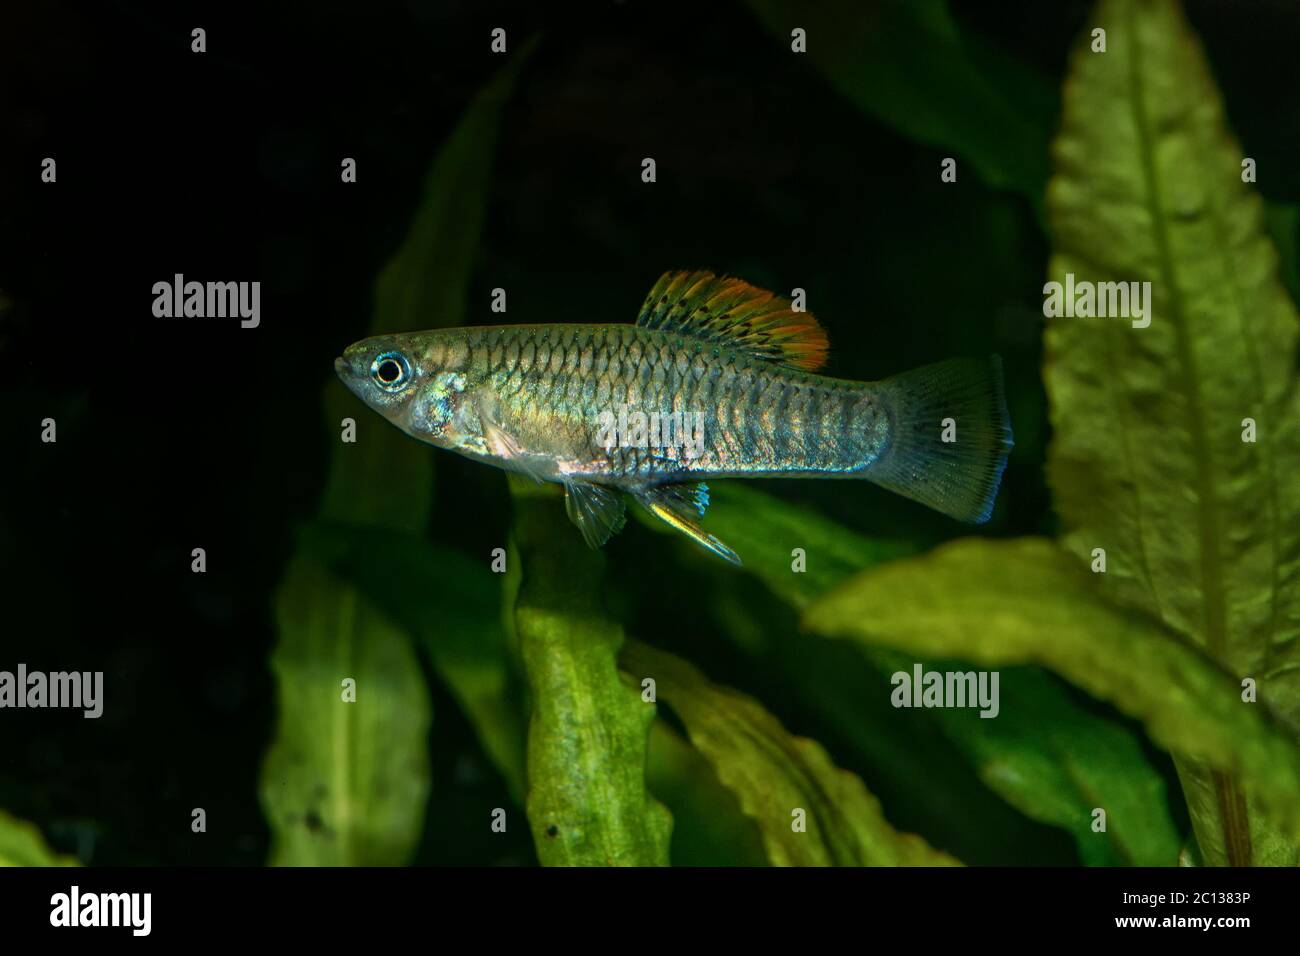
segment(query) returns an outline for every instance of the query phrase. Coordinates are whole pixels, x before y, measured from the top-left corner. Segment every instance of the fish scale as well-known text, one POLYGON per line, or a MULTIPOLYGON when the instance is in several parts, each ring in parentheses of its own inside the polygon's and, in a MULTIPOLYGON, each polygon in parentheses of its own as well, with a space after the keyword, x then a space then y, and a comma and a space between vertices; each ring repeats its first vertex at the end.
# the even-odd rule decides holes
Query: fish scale
POLYGON ((847 472, 863 467, 879 450, 839 425, 851 414, 859 424, 887 415, 865 384, 831 379, 752 360, 721 347, 706 350, 674 333, 626 326, 615 335, 598 335, 594 326, 568 326, 511 326, 464 330, 471 366, 480 368, 501 409, 500 424, 530 447, 541 446, 565 458, 592 457, 590 472, 613 480, 634 478, 668 481, 683 477, 700 478, 738 472, 753 475, 847 472), (695 461, 665 454, 624 454, 625 448, 608 453, 596 443, 601 412, 617 413, 623 403, 645 414, 700 413, 704 424, 704 453, 695 461), (798 427, 780 427, 781 413, 798 403, 798 427))

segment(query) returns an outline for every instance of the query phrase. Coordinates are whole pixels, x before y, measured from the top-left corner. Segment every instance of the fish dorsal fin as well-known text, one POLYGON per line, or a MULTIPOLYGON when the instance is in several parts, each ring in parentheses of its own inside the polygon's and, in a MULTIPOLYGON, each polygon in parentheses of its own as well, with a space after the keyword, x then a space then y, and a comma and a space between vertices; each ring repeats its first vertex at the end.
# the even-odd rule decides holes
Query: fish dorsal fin
POLYGON ((665 273, 652 288, 643 305, 636 324, 644 328, 677 331, 714 343, 723 344, 767 360, 808 371, 821 367, 828 357, 828 342, 825 332, 810 313, 792 309, 790 301, 733 277, 720 277, 708 271, 679 271, 665 273))

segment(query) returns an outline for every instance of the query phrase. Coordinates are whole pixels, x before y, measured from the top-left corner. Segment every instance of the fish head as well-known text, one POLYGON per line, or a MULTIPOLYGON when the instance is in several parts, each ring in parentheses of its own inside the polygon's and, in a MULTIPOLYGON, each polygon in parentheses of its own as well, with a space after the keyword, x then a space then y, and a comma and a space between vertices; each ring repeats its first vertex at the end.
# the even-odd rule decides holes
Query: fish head
POLYGON ((468 352, 457 337, 458 329, 416 333, 379 335, 352 344, 335 361, 335 369, 343 383, 367 405, 410 436, 440 447, 457 450, 481 444, 481 424, 466 391, 468 352))

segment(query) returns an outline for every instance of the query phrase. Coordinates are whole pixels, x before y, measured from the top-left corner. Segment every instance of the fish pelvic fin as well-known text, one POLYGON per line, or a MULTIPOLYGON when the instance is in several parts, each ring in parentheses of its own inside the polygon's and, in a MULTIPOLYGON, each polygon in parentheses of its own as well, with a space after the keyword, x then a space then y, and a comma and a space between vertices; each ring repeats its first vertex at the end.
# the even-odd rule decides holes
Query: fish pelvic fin
POLYGON ((507 432, 498 425, 491 411, 489 402, 476 401, 475 406, 478 412, 483 438, 483 445, 488 454, 496 458, 503 467, 527 476, 540 484, 546 482, 547 476, 540 457, 526 452, 515 437, 507 432))
POLYGON ((743 565, 740 557, 722 541, 702 529, 695 519, 702 516, 708 504, 707 485, 669 484, 646 490, 637 494, 637 499, 649 512, 688 536, 710 551, 737 566, 743 565))
POLYGON ((829 348, 826 333, 810 312, 794 309, 789 300, 735 278, 718 276, 709 271, 679 271, 664 273, 651 290, 642 306, 636 324, 645 328, 679 332, 715 345, 724 345, 766 360, 807 371, 815 370, 826 363, 829 348))
POLYGON ((884 399, 892 417, 891 440, 882 456, 861 473, 863 478, 961 521, 981 524, 990 518, 1013 439, 1004 396, 1001 361, 996 355, 985 359, 963 358, 937 363, 894 376, 874 386, 884 399))
POLYGON ((566 512, 573 523, 579 528, 588 546, 594 549, 601 547, 614 535, 620 531, 626 522, 625 506, 619 493, 611 489, 587 482, 569 480, 564 483, 566 512))

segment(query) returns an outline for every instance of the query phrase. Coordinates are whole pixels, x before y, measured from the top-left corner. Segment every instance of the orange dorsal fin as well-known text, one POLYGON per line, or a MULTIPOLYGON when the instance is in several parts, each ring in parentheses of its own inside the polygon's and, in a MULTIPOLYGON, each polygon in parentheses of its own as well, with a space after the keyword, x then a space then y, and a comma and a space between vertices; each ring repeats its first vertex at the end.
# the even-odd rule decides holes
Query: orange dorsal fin
POLYGON ((708 271, 677 271, 665 273, 652 288, 641 309, 636 324, 644 328, 674 331, 740 350, 770 361, 807 371, 818 369, 827 361, 829 347, 826 334, 811 313, 793 310, 789 300, 735 278, 718 276, 708 271))

